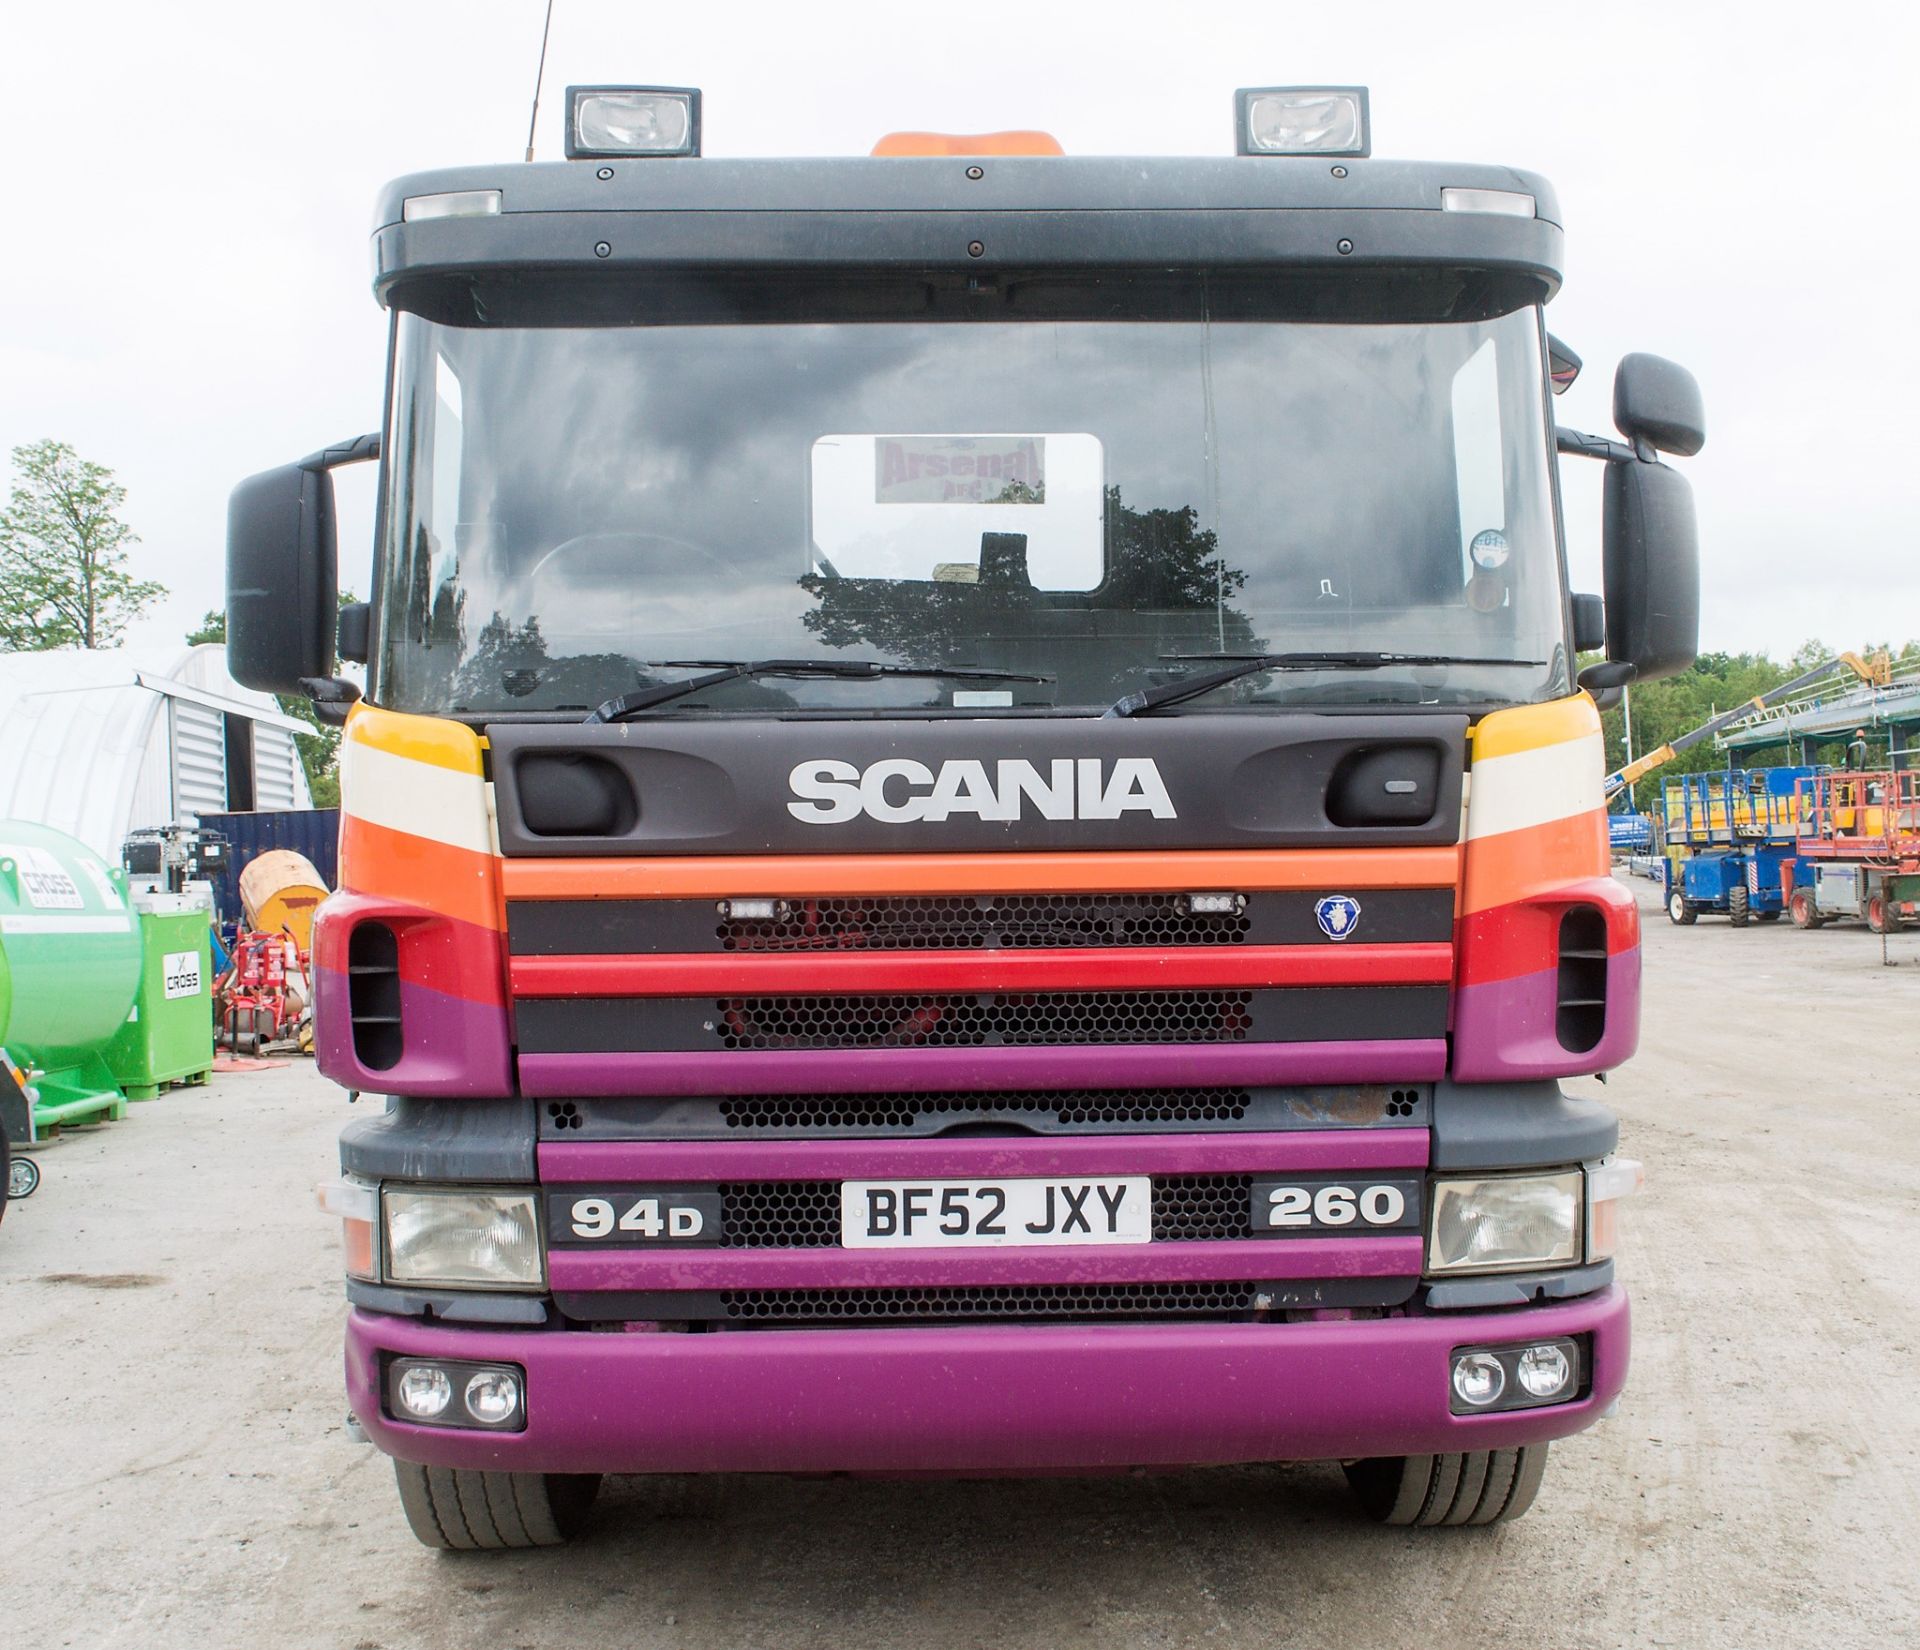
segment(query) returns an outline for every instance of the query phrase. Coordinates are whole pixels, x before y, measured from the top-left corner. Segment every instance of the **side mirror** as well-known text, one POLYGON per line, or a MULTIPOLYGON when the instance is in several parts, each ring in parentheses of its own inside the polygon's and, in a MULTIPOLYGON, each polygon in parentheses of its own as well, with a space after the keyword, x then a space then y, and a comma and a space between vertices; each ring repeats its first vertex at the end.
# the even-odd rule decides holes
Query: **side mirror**
POLYGON ((252 476, 235 488, 229 503, 227 558, 227 664, 234 678, 250 688, 293 695, 304 694, 303 679, 331 677, 336 650, 337 542, 331 469, 379 456, 377 434, 324 450, 298 462, 252 476))
POLYGON ((1576 593, 1571 598, 1571 611, 1575 652, 1588 652, 1604 648, 1606 641, 1604 600, 1600 595, 1576 593))
POLYGON ((363 665, 367 663, 370 650, 370 603, 354 602, 338 609, 337 652, 342 659, 363 665))
POLYGON ((1697 651, 1699 607, 1698 536, 1691 487, 1684 477, 1665 465, 1637 460, 1609 464, 1604 490, 1603 547, 1607 660, 1632 665, 1634 681, 1676 674, 1691 664, 1697 651))
POLYGON ((1577 379, 1583 364, 1582 359, 1567 345, 1552 334, 1547 334, 1549 382, 1553 394, 1557 396, 1565 393, 1577 379))
MULTIPOLYGON (((1656 459, 1657 451, 1691 456, 1704 446, 1704 412, 1699 385, 1686 369, 1647 353, 1622 358, 1614 383, 1614 418, 1629 446, 1563 427, 1556 429, 1557 450, 1606 462, 1603 535, 1605 661, 1583 669, 1580 684, 1595 694, 1618 692, 1629 682, 1676 674, 1691 664, 1697 651, 1699 596, 1698 533, 1690 485, 1682 476, 1656 459)), ((1583 632, 1583 616, 1575 597, 1574 630, 1583 632)))
POLYGON ((1705 441, 1703 403, 1698 383, 1686 369, 1652 354, 1638 353, 1623 356, 1616 371, 1612 409, 1616 427, 1632 443, 1680 456, 1697 455, 1705 441))

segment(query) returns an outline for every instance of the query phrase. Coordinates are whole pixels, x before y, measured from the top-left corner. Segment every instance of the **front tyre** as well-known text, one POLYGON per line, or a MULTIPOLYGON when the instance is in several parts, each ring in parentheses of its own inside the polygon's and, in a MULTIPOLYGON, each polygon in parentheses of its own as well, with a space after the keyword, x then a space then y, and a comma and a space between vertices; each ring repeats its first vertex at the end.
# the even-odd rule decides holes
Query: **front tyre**
POLYGON ((1693 925, 1697 917, 1697 910, 1677 888, 1668 895, 1667 904, 1667 913, 1671 922, 1676 925, 1693 925))
POLYGON ((1496 1524, 1517 1519, 1534 1503, 1544 1472, 1550 1446, 1544 1443, 1507 1450, 1357 1460, 1344 1465, 1347 1479, 1364 1512, 1375 1521, 1394 1526, 1428 1527, 1496 1524))
POLYGON ((601 1475, 561 1475, 436 1468, 395 1460, 395 1473, 403 1510, 416 1538, 429 1547, 452 1550, 502 1550, 564 1545, 582 1528, 601 1485, 601 1475))
POLYGON ((1744 885, 1737 884, 1728 891, 1728 909, 1731 926, 1744 927, 1748 925, 1750 914, 1750 904, 1749 891, 1744 885))

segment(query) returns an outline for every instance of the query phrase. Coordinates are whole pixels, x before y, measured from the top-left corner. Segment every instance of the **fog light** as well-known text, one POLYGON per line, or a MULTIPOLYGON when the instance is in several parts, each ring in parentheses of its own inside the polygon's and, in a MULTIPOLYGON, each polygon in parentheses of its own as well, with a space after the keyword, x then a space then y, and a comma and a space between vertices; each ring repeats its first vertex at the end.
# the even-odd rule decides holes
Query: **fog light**
POLYGON ((1245 155, 1295 155, 1312 154, 1363 157, 1369 153, 1367 89, 1352 87, 1301 87, 1243 89, 1236 94, 1239 153, 1245 155))
POLYGON ((464 1396, 466 1409, 473 1418, 484 1425, 496 1426, 514 1419, 520 1405, 520 1390, 518 1378, 507 1370, 483 1370, 473 1375, 467 1382, 464 1396))
POLYGON ((406 1368, 399 1377, 394 1388, 399 1405, 413 1417, 423 1420, 436 1420, 447 1410, 452 1398, 452 1386, 447 1374, 441 1367, 429 1364, 415 1364, 406 1368))
POLYGON ((1195 915, 1237 915, 1244 911, 1246 903, 1245 895, 1237 893, 1195 892, 1183 896, 1187 913, 1195 915))
POLYGON ((1455 1393, 1462 1403, 1477 1408, 1492 1404, 1499 1398, 1505 1386, 1505 1373, 1498 1359, 1489 1353, 1477 1352, 1464 1355, 1455 1362, 1452 1374, 1452 1383, 1455 1393))
POLYGON ((742 921, 765 921, 782 920, 791 913, 787 902, 770 898, 735 898, 719 901, 719 914, 727 920, 742 921))
POLYGON ((1547 1399, 1556 1396, 1570 1385, 1573 1366, 1561 1346, 1549 1343, 1528 1347, 1518 1357, 1515 1372, 1520 1386, 1535 1399, 1547 1399))
POLYGON ((569 159, 638 156, 691 156, 700 153, 700 92, 692 88, 576 86, 567 88, 568 116, 565 151, 569 159))
POLYGON ((1580 1392, 1587 1357, 1579 1337, 1559 1337, 1549 1341, 1453 1350, 1451 1371, 1452 1411, 1457 1414, 1509 1412, 1572 1402, 1580 1392))

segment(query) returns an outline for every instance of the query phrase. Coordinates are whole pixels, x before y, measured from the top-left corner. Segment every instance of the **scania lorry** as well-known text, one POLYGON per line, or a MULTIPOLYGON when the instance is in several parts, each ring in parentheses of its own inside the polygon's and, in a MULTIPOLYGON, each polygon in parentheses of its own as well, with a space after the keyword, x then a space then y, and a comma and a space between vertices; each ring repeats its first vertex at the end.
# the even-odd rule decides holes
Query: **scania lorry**
POLYGON ((373 220, 374 293, 392 317, 384 429, 241 483, 229 510, 229 649, 236 676, 343 716, 340 883, 315 927, 317 1052, 322 1072, 362 1097, 326 1198, 346 1233, 346 1388, 359 1428, 394 1461, 407 1520, 430 1546, 554 1544, 579 1529, 603 1474, 1055 1475, 1284 1460, 1341 1463, 1366 1513, 1394 1525, 1490 1524, 1526 1510, 1555 1441, 1606 1414, 1628 1370, 1628 1301, 1613 1273, 1617 1205, 1638 1178, 1591 1083, 1634 1051, 1641 981, 1635 904, 1609 875, 1598 698, 1687 664, 1698 628, 1695 530, 1688 483, 1660 458, 1703 442, 1698 386, 1655 356, 1627 356, 1614 383, 1618 441, 1555 428, 1552 393, 1579 365, 1543 326, 1562 269, 1562 213, 1546 180, 1504 167, 1374 160, 1360 88, 1267 88, 1239 94, 1237 153, 1213 158, 1068 158, 1043 134, 895 135, 867 158, 703 159, 697 91, 586 86, 568 90, 567 160, 414 174, 386 189, 373 220), (375 592, 337 611, 333 468, 379 461, 375 592), (1605 464, 1604 597, 1568 591, 1556 452, 1605 464))

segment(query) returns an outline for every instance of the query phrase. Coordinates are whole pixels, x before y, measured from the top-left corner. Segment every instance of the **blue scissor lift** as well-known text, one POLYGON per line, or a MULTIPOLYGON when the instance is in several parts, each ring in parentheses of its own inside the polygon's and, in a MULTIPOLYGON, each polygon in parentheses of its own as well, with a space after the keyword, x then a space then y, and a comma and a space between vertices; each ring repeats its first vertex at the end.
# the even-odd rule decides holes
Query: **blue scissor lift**
POLYGON ((1782 869, 1794 861, 1806 802, 1796 786, 1821 770, 1800 766, 1742 769, 1679 776, 1666 782, 1663 799, 1665 838, 1669 851, 1664 889, 1669 920, 1691 925, 1703 911, 1727 914, 1733 926, 1745 926, 1750 920, 1775 921, 1785 912, 1787 898, 1782 869))

